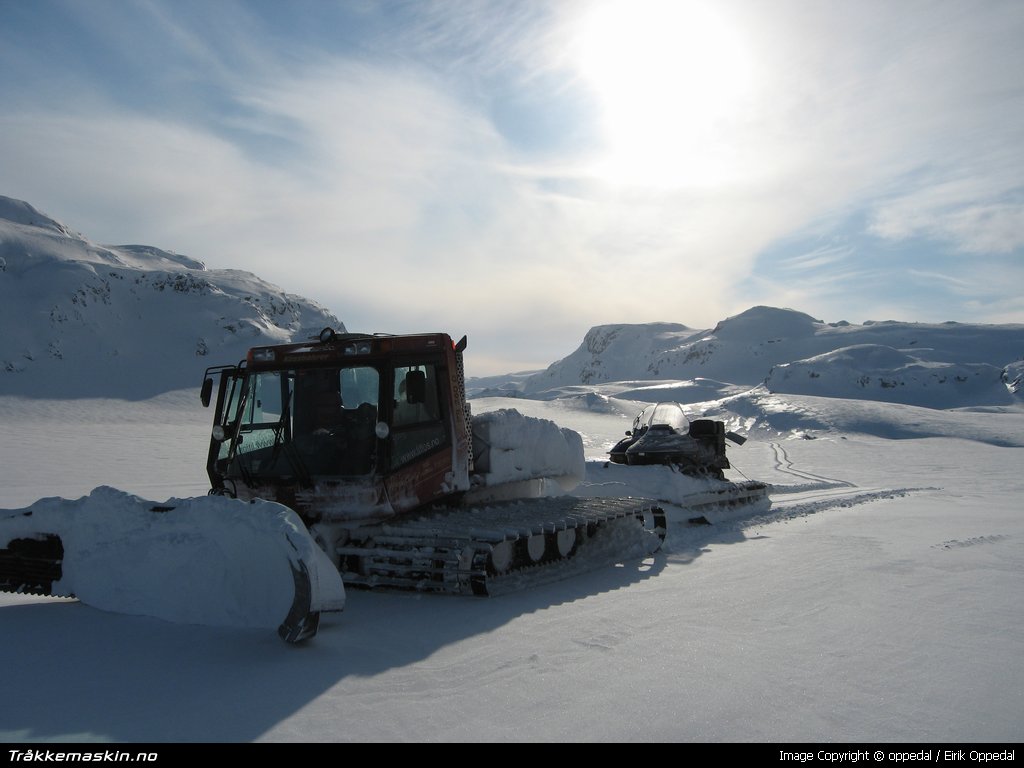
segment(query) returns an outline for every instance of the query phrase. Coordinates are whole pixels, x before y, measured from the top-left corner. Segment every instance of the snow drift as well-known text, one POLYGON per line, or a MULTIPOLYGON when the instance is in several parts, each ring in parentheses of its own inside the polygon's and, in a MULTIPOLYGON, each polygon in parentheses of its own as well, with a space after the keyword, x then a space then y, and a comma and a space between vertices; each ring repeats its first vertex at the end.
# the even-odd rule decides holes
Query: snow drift
POLYGON ((552 421, 526 416, 513 409, 500 409, 473 416, 473 446, 476 471, 484 475, 488 487, 536 478, 549 478, 557 481, 563 490, 571 490, 585 477, 585 463, 582 439, 575 431, 560 427, 552 421))
POLYGON ((957 363, 929 360, 883 345, 863 344, 843 348, 810 358, 773 367, 765 381, 767 388, 776 393, 824 395, 854 399, 879 400, 938 408, 1010 404, 1015 398, 1003 380, 1004 369, 985 363, 957 363))

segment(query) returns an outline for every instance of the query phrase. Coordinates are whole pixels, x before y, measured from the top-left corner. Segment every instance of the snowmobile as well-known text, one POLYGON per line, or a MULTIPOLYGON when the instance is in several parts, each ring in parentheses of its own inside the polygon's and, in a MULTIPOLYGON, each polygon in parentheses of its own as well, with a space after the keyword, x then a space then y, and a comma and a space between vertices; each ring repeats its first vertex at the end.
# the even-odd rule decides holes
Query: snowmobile
MULTIPOLYGON (((582 440, 577 433, 509 409, 474 415, 466 398, 463 359, 466 337, 456 342, 446 333, 399 335, 338 333, 329 328, 305 342, 252 348, 239 364, 212 366, 205 371, 199 399, 214 414, 207 459, 210 494, 253 504, 253 513, 270 503, 268 530, 289 524, 288 541, 281 541, 294 599, 278 632, 286 641, 297 642, 315 635, 321 612, 341 609, 344 587, 385 588, 472 595, 492 595, 575 574, 604 564, 645 557, 658 550, 666 535, 666 512, 651 500, 639 498, 584 498, 567 495, 586 474, 582 440), (293 516, 282 522, 280 509, 293 516)), ((0 590, 68 595, 76 592, 67 567, 76 557, 73 535, 32 523, 30 509, 14 523, 0 519, 0 590)), ((706 504, 747 503, 761 492, 724 482, 706 504)), ((154 508, 153 513, 175 515, 174 509, 154 508)))
POLYGON ((713 477, 720 480, 725 480, 724 470, 731 467, 725 451, 725 439, 742 446, 746 439, 737 433, 725 430, 724 422, 707 419, 689 421, 682 406, 676 402, 661 402, 644 408, 635 418, 632 428, 609 452, 609 458, 614 463, 633 465, 661 464, 671 466, 686 474, 713 477))

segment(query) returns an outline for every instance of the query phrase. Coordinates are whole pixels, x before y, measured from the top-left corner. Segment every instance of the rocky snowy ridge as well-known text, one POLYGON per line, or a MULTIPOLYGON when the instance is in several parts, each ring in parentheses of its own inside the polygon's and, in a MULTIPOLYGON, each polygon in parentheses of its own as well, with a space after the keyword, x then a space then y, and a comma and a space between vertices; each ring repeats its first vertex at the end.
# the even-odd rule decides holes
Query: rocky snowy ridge
POLYGON ((515 382, 521 396, 538 397, 570 387, 620 381, 703 381, 702 393, 722 382, 752 386, 763 384, 772 392, 900 402, 940 408, 1017 403, 1024 357, 1024 324, 988 325, 950 322, 938 324, 900 322, 826 323, 798 311, 759 306, 722 321, 709 331, 669 323, 603 325, 590 330, 578 350, 541 372, 515 382))
MULTIPOLYGON (((343 323, 315 302, 288 293, 245 271, 207 269, 195 259, 151 246, 99 246, 22 201, 0 196, 0 379, 0 395, 143 398, 166 391, 197 386, 205 366, 240 360, 250 346, 310 336, 328 325, 343 331, 343 323)), ((709 400, 723 396, 730 385, 767 387, 772 392, 887 401, 942 408, 1019 403, 1024 362, 1024 324, 987 325, 951 322, 934 324, 888 321, 824 322, 796 310, 757 306, 702 331, 676 323, 616 324, 592 327, 577 350, 542 371, 468 382, 474 394, 503 394, 545 399, 576 389, 619 381, 657 390, 658 382, 689 382, 687 399, 709 400)))
POLYGON ((140 398, 171 390, 198 385, 206 365, 239 361, 249 347, 263 343, 282 343, 329 326, 345 329, 337 318, 313 301, 288 293, 244 270, 209 270, 198 260, 154 247, 138 245, 99 246, 22 201, 0 196, 0 385, 0 394, 58 397, 98 396, 140 398))

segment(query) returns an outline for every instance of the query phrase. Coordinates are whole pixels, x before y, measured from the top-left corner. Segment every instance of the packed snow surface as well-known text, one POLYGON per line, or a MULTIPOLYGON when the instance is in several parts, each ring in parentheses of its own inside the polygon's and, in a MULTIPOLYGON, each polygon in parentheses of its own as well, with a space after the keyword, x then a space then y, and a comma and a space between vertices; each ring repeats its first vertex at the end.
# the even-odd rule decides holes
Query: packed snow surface
MULTIPOLYGON (((687 525, 684 511, 663 500, 669 519, 668 539, 660 553, 536 588, 486 599, 349 591, 344 612, 323 619, 318 636, 303 647, 287 647, 268 629, 200 626, 104 612, 74 601, 0 594, 0 650, 19 662, 7 668, 0 710, 0 739, 15 740, 182 741, 1018 741, 1021 732, 1020 691, 1024 689, 1024 523, 1021 512, 1024 416, 1019 408, 940 410, 902 404, 768 393, 763 389, 691 407, 725 417, 751 439, 729 450, 733 478, 750 477, 772 483, 772 510, 710 526, 687 525)), ((6 429, 0 435, 0 460, 9 473, 0 487, 0 507, 22 508, 47 495, 87 495, 101 482, 148 497, 203 495, 208 431, 194 391, 145 401, 0 399, 6 429)), ((478 414, 510 407, 577 431, 586 447, 586 476, 576 493, 672 497, 681 478, 664 468, 605 466, 608 451, 644 404, 615 397, 615 388, 547 400, 494 398, 473 401, 478 414)))

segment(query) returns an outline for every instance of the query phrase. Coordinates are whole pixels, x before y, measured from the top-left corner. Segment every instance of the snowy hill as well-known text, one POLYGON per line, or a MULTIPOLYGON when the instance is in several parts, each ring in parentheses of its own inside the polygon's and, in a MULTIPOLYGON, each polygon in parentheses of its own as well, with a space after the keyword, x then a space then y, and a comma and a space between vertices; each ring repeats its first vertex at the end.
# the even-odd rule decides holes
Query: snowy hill
POLYGON ((770 391, 779 393, 820 395, 853 399, 880 400, 939 408, 1007 404, 1013 397, 1003 380, 1004 369, 985 363, 949 363, 912 355, 885 345, 861 344, 839 349, 807 359, 773 367, 765 383, 770 391))
MULTIPOLYGON (((196 259, 145 245, 99 246, 23 201, 0 197, 0 394, 52 397, 104 397, 141 398, 196 385, 207 365, 238 361, 251 346, 313 335, 326 325, 344 331, 343 323, 316 303, 289 293, 242 270, 209 270, 196 259)), ((772 392, 887 401, 938 408, 1018 403, 1024 354, 1024 325, 930 324, 901 322, 827 323, 795 310, 758 306, 722 321, 706 331, 675 323, 619 324, 592 327, 576 351, 542 371, 468 382, 473 396, 501 395, 548 399, 572 389, 625 381, 622 396, 642 400, 673 399, 691 402, 716 399, 762 383, 772 392)))
MULTIPOLYGON (((605 325, 591 329, 576 352, 518 383, 523 396, 536 397, 578 386, 620 381, 704 382, 704 386, 691 388, 696 399, 705 399, 710 389, 725 389, 723 382, 751 386, 763 383, 773 392, 880 400, 942 408, 1013 403, 1019 398, 1020 362, 1024 357, 1024 325, 932 324, 900 322, 826 323, 794 310, 756 306, 703 331, 667 323, 605 325)), ((655 398, 696 400, 661 386, 654 389, 655 398)))
POLYGON ((205 367, 238 361, 253 344, 285 342, 330 326, 343 331, 341 322, 316 302, 285 292, 244 270, 208 270, 200 261, 154 247, 139 245, 99 246, 22 201, 0 196, 0 328, 0 394, 52 397, 104 397, 140 398, 175 389, 197 386, 205 367))

